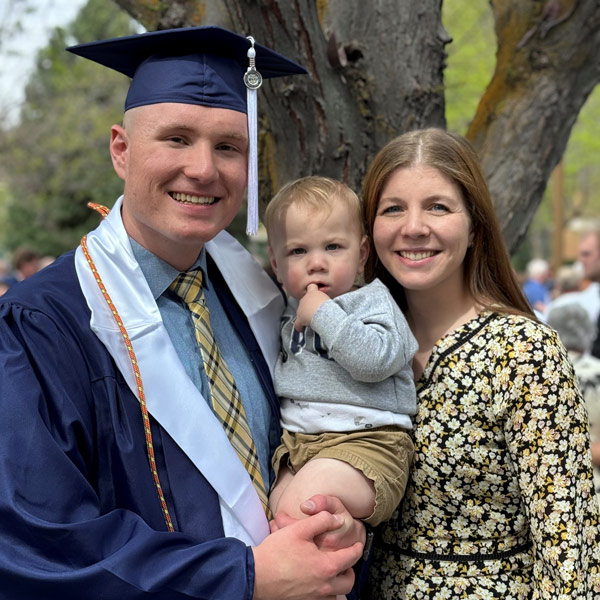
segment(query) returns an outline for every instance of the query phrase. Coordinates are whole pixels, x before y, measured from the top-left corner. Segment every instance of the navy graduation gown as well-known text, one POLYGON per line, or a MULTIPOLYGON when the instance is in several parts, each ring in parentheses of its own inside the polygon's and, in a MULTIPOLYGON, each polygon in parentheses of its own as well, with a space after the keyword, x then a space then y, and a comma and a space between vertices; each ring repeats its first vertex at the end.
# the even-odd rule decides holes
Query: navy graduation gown
MULTIPOLYGON (((35 276, 22 282, 0 300, 0 598, 21 599, 163 599, 192 598, 251 599, 254 585, 253 551, 238 539, 224 538, 217 494, 170 437, 151 417, 154 446, 159 475, 176 532, 167 532, 147 460, 140 407, 103 345, 89 328, 90 313, 80 289, 73 262, 73 253, 69 253, 35 276)), ((274 419, 279 417, 268 370, 249 329, 238 314, 236 324, 271 399, 274 419)), ((226 310, 235 312, 235 302, 225 293, 226 310)))

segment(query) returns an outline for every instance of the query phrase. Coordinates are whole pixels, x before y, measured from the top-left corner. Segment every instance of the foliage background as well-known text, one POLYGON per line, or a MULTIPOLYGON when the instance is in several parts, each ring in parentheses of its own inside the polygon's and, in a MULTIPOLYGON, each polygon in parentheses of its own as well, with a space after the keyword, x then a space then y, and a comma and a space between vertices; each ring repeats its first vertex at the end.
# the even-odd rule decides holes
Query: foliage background
POLYGON ((86 206, 89 201, 112 205, 121 192, 122 185, 112 169, 108 149, 111 123, 120 122, 128 82, 127 78, 64 51, 65 47, 75 43, 134 33, 134 23, 114 3, 103 0, 90 0, 81 10, 73 22, 55 29, 47 46, 38 53, 35 70, 28 82, 18 124, 0 132, 0 208, 1 214, 0 247, 10 252, 23 243, 35 248, 43 255, 57 255, 77 245, 82 235, 96 226, 99 217, 86 206))

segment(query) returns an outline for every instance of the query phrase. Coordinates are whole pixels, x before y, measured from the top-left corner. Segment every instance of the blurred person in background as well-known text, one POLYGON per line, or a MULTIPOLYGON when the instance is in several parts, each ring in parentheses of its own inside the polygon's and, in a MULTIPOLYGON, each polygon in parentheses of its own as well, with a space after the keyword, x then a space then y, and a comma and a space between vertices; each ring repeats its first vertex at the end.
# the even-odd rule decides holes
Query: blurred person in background
POLYGON ((11 278, 9 262, 1 257, 0 259, 0 296, 4 294, 10 287, 10 278, 11 278))
POLYGON ((46 267, 53 263, 55 261, 55 257, 50 255, 45 255, 40 258, 39 263, 39 270, 41 270, 46 267))
POLYGON ((13 271, 5 275, 1 280, 7 287, 7 289, 24 280, 39 271, 40 267, 40 254, 35 250, 27 246, 20 246, 13 252, 12 259, 12 263, 13 271))
POLYGON ((600 358, 600 340, 598 322, 600 315, 600 230, 598 231, 588 232, 581 238, 579 246, 579 260, 583 266, 585 278, 592 282, 585 291, 587 292, 587 308, 591 318, 592 322, 596 327, 596 334, 591 347, 591 354, 596 357, 600 358))
POLYGON ((590 428, 591 440, 592 461, 594 466, 594 482, 596 493, 600 503, 600 360, 589 353, 594 334, 594 327, 586 310, 579 303, 569 303, 552 308, 548 313, 547 318, 548 325, 555 329, 566 348, 573 365, 587 408, 590 428))
POLYGON ((40 270, 40 261, 41 257, 39 253, 31 247, 25 246, 21 246, 14 251, 13 258, 14 276, 17 282, 22 281, 26 279, 40 270))
POLYGON ((584 284, 584 276, 582 264, 576 261, 576 263, 563 265, 557 270, 554 282, 553 298, 546 307, 544 314, 544 321, 548 314, 553 308, 567 304, 577 303, 586 308, 587 300, 589 293, 583 290, 584 284))
POLYGON ((547 305, 551 300, 551 293, 548 284, 551 274, 550 267, 547 261, 541 258, 534 258, 527 264, 526 271, 527 278, 523 284, 523 291, 531 307, 539 314, 543 314, 547 305))

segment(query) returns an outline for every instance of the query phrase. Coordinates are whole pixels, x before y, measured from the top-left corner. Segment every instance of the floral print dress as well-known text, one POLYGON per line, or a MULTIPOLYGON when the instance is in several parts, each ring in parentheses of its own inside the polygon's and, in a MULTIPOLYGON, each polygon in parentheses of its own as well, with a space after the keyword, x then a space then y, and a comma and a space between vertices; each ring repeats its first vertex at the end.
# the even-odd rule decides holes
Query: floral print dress
POLYGON ((415 457, 403 502, 390 521, 377 531, 367 596, 373 600, 410 599, 600 599, 599 516, 592 482, 588 427, 585 410, 566 351, 553 330, 526 317, 485 312, 438 342, 417 385, 418 409, 414 427, 415 457))

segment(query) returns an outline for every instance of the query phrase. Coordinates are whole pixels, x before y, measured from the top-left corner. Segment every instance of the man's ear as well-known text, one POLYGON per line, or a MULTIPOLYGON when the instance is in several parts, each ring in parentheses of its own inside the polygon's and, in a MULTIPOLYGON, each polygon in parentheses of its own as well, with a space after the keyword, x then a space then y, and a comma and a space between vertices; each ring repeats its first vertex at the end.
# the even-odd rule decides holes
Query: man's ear
POLYGON ((360 243, 359 254, 359 258, 358 273, 361 274, 364 272, 364 268, 369 254, 370 247, 367 235, 363 235, 360 243))
POLYGON ((114 170, 121 179, 125 180, 128 155, 129 142, 127 133, 123 126, 119 125, 113 125, 111 129, 110 152, 114 170))

